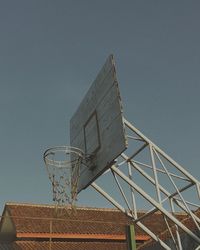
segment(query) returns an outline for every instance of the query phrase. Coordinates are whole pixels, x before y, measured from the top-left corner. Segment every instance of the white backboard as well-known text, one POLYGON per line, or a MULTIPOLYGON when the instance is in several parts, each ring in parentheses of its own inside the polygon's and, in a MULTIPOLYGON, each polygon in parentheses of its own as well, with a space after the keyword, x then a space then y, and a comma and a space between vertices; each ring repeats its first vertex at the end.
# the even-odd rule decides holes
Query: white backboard
POLYGON ((111 166, 116 158, 126 149, 127 145, 123 120, 121 100, 116 76, 116 72, 113 55, 109 56, 109 57, 90 88, 80 105, 78 109, 70 120, 70 145, 82 149, 87 156, 91 156, 87 162, 87 164, 82 164, 80 170, 80 178, 78 188, 78 192, 90 185, 94 180, 111 166))

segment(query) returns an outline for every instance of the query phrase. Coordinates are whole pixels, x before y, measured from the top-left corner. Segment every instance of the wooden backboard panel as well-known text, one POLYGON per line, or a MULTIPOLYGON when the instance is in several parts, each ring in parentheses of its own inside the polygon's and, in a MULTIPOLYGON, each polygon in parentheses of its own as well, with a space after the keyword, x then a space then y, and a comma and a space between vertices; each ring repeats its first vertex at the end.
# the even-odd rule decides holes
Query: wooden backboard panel
POLYGON ((92 155, 86 166, 82 164, 80 171, 80 177, 78 189, 78 192, 90 185, 94 180, 111 166, 116 158, 126 149, 127 145, 123 121, 121 100, 116 75, 114 60, 112 55, 110 55, 106 62, 81 103, 78 109, 70 121, 70 142, 71 146, 80 148, 84 151, 86 155, 92 155))

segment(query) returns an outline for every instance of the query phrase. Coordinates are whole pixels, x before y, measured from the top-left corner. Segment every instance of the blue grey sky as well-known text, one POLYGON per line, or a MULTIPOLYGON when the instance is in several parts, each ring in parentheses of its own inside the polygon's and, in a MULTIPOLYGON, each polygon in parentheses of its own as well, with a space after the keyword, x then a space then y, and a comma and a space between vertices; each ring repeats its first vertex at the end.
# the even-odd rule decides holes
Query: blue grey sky
MULTIPOLYGON (((200 180, 199 166, 200 162, 200 135, 199 131, 200 123, 199 109, 200 105, 200 46, 200 1, 170 0, 166 1, 154 0, 149 1, 95 0, 31 0, 0 0, 0 157, 0 209, 8 201, 43 203, 51 203, 51 188, 44 166, 42 155, 46 148, 55 145, 64 145, 69 144, 69 121, 108 55, 114 53, 124 110, 126 118, 200 180)), ((98 206, 107 206, 108 204, 89 188, 79 195, 79 205, 98 206)))

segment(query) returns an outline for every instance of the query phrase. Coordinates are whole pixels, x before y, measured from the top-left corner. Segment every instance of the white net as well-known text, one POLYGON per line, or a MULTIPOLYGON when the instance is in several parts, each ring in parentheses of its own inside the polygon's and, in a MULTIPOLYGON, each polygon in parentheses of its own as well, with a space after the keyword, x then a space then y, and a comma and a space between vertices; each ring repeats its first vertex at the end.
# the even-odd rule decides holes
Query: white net
POLYGON ((53 201, 57 207, 70 207, 74 209, 77 198, 77 193, 78 183, 80 175, 80 166, 82 162, 83 158, 83 152, 76 148, 65 146, 60 146, 58 147, 51 148, 45 151, 44 156, 44 160, 48 175, 52 185, 53 201))

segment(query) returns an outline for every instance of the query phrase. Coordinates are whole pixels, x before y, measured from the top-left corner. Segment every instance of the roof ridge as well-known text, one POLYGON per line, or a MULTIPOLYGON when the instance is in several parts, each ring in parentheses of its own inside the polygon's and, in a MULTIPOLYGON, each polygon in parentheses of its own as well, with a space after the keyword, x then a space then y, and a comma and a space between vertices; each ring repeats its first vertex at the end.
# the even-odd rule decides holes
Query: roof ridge
MULTIPOLYGON (((53 208, 56 206, 53 204, 40 204, 36 203, 20 202, 6 202, 5 205, 13 205, 34 207, 44 207, 53 208)), ((105 211, 120 212, 122 212, 116 208, 96 207, 78 206, 76 206, 76 209, 81 210, 105 211)), ((139 208, 138 213, 146 213, 149 211, 144 209, 140 209, 139 208)), ((179 211, 181 212, 179 212, 174 213, 177 215, 187 215, 187 213, 179 211)), ((159 211, 157 211, 153 214, 161 214, 161 212, 159 211)), ((70 205, 67 205, 65 206, 70 208, 70 205)))
MULTIPOLYGON (((10 206, 19 206, 36 207, 44 207, 53 208, 56 206, 53 204, 40 204, 24 202, 20 203, 22 202, 6 202, 5 205, 10 206)), ((121 212, 121 211, 115 208, 102 208, 94 207, 80 206, 76 206, 76 209, 81 210, 93 210, 102 211, 106 211, 121 212)), ((67 205, 67 207, 69 206, 70 209, 70 206, 71 205, 67 205)))

